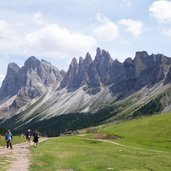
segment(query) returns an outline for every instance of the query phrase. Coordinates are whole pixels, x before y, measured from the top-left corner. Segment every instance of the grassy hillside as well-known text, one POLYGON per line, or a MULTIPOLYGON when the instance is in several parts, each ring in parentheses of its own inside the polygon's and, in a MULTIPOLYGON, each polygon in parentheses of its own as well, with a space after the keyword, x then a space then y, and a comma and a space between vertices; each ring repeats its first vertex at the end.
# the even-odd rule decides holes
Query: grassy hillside
POLYGON ((110 135, 116 135, 120 137, 122 137, 116 141, 126 144, 130 144, 138 146, 144 146, 150 148, 155 148, 160 149, 167 150, 171 151, 171 111, 170 113, 166 113, 164 114, 151 116, 132 120, 114 125, 109 125, 103 128, 98 130, 98 132, 102 132, 107 134, 110 135))
POLYGON ((53 138, 48 141, 42 143, 36 148, 32 148, 32 157, 31 162, 30 171, 40 171, 60 170, 93 171, 104 171, 113 170, 117 171, 121 170, 142 171, 147 171, 151 170, 160 171, 162 170, 167 171, 171 171, 171 113, 166 113, 168 114, 158 115, 142 118, 120 123, 115 125, 105 125, 105 127, 95 128, 96 132, 87 135, 83 134, 79 136, 71 136, 65 137, 53 138), (104 139, 98 139, 97 136, 102 134, 107 135, 104 139), (112 139, 113 136, 117 139, 112 139))

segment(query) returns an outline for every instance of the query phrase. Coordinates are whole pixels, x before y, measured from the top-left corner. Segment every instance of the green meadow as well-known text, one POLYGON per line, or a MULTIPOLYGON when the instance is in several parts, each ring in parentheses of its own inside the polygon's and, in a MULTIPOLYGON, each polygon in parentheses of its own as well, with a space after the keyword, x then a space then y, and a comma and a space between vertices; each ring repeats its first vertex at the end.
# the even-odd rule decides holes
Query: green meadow
MULTIPOLYGON (((39 143, 37 147, 31 146, 30 166, 29 171, 108 171, 112 170, 117 171, 171 171, 171 113, 165 113, 165 114, 143 117, 119 123, 110 123, 93 128, 81 131, 82 133, 78 135, 57 137, 51 138, 43 142, 39 143)), ((7 171, 7 166, 11 161, 11 154, 10 154, 0 156, 0 169, 3 171, 7 171)), ((25 141, 25 137, 14 136, 13 140, 13 144, 21 143, 25 141)), ((5 140, 1 135, 0 146, 5 146, 5 140)))
POLYGON ((39 144, 38 148, 31 148, 32 153, 31 160, 30 171, 109 171, 107 170, 124 171, 170 171, 171 169, 171 113, 166 113, 168 114, 157 115, 128 121, 117 124, 109 124, 95 129, 95 133, 90 133, 78 136, 69 136, 49 139, 49 140, 39 144), (102 138, 101 135, 106 135, 102 138))
POLYGON ((10 154, 6 154, 8 155, 4 155, 0 156, 0 170, 2 171, 6 171, 10 162, 11 162, 11 158, 10 154))
POLYGON ((119 137, 121 137, 116 141, 120 143, 138 147, 141 147, 149 149, 158 149, 171 152, 171 113, 164 113, 164 114, 145 117, 140 118, 117 124, 113 125, 112 124, 104 126, 103 128, 99 129, 98 128, 98 132, 102 132, 110 136, 111 135, 115 135, 119 137))
MULTIPOLYGON (((16 144, 21 143, 26 141, 25 137, 17 136, 13 136, 12 144, 16 144)), ((1 135, 0 142, 0 146, 5 146, 6 144, 5 137, 1 135)))

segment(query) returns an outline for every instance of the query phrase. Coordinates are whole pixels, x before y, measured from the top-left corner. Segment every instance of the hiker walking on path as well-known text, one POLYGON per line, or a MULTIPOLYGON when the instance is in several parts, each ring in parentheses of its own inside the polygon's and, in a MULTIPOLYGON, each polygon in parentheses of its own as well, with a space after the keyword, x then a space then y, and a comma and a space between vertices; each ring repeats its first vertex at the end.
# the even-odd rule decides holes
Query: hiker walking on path
POLYGON ((8 130, 5 135, 6 145, 7 143, 7 150, 10 146, 11 149, 13 149, 12 145, 12 141, 11 143, 13 137, 12 136, 12 132, 11 134, 10 130, 8 130))
POLYGON ((33 134, 33 138, 34 136, 33 141, 35 146, 37 146, 39 138, 39 134, 38 131, 35 131, 33 134))
POLYGON ((31 135, 32 137, 31 130, 29 128, 26 134, 26 140, 28 141, 29 147, 31 144, 31 135))

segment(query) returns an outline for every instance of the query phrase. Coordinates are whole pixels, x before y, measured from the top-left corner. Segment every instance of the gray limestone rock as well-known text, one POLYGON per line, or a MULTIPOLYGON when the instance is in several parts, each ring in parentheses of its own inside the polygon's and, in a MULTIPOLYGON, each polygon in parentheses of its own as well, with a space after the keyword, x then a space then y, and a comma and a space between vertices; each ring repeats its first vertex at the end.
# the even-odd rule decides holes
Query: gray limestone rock
POLYGON ((10 99, 13 95, 17 96, 13 99, 13 103, 11 100, 7 103, 6 108, 0 109, 0 111, 2 111, 8 115, 11 114, 9 113, 14 114, 19 109, 23 106, 25 105, 34 98, 42 96, 49 88, 55 89, 57 86, 62 79, 64 77, 61 75, 59 70, 48 62, 44 60, 40 61, 36 58, 32 56, 26 60, 23 67, 20 68, 17 64, 11 62, 8 66, 7 73, 5 78, 0 89, 0 103, 2 102, 3 104, 4 99, 10 99))
POLYGON ((2 85, 0 89, 0 100, 9 96, 13 96, 14 95, 18 92, 19 88, 17 77, 17 74, 20 69, 20 68, 17 64, 13 63, 10 63, 8 66, 7 73, 5 78, 2 83, 2 85))
POLYGON ((94 62, 93 60, 94 67, 95 66, 97 71, 100 78, 100 81, 103 83, 101 84, 107 85, 110 81, 110 71, 112 66, 113 60, 110 55, 107 51, 103 50, 101 51, 98 47, 97 52, 94 62))
MULTIPOLYGON (((139 90, 144 87, 151 87, 157 85, 157 83, 162 83, 167 84, 171 83, 171 58, 165 56, 161 54, 154 54, 150 55, 145 51, 140 52, 136 52, 134 59, 128 58, 122 63, 117 60, 113 60, 108 52, 97 47, 96 57, 95 55, 94 61, 88 52, 83 60, 81 56, 78 63, 76 58, 73 58, 67 72, 62 70, 60 71, 54 66, 50 63, 44 60, 39 61, 36 57, 32 56, 26 60, 24 66, 20 68, 17 64, 11 62, 8 66, 7 74, 4 80, 0 89, 0 103, 1 105, 3 100, 5 101, 11 97, 15 97, 8 107, 1 109, 0 110, 5 115, 10 115, 16 112, 23 106, 29 103, 32 99, 36 98, 41 97, 48 91, 52 91, 58 93, 58 91, 65 91, 66 88, 69 92, 66 93, 72 94, 77 97, 77 91, 87 95, 95 95, 92 97, 96 97, 100 91, 105 88, 110 91, 107 93, 112 93, 112 95, 116 95, 123 98, 139 90)), ((82 101, 87 100, 83 98, 82 101)))
POLYGON ((72 90, 78 88, 77 85, 76 75, 78 71, 78 68, 79 66, 76 58, 73 58, 69 67, 69 68, 62 81, 61 80, 60 88, 64 88, 65 87, 70 90, 72 90))

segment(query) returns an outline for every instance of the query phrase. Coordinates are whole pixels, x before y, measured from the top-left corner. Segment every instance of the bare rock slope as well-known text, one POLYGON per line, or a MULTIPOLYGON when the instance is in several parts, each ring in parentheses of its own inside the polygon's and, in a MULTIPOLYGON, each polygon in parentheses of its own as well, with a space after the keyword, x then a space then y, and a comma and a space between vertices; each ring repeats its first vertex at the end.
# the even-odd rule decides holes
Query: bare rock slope
MULTIPOLYGON (((122 63, 115 59, 114 61, 108 52, 97 47, 97 52, 94 61, 89 53, 87 53, 85 58, 80 57, 78 62, 76 58, 73 58, 67 72, 60 71, 54 66, 48 62, 43 60, 39 60, 32 56, 26 60, 24 66, 20 68, 17 64, 11 62, 8 66, 7 74, 2 84, 0 91, 0 119, 3 121, 23 112, 24 114, 19 119, 25 122, 30 122, 35 118, 42 120, 64 114, 79 112, 88 112, 93 113, 103 108, 107 104, 117 101, 116 105, 121 104, 125 101, 136 96, 137 101, 133 104, 136 110, 147 103, 154 98, 168 90, 171 79, 171 58, 160 54, 153 54, 149 55, 146 51, 136 52, 134 59, 128 58, 122 63)), ((168 102, 166 102, 166 96, 164 101, 166 105, 163 104, 164 108, 169 108, 170 102, 170 98, 168 98, 168 102)), ((117 110, 124 109, 124 105, 117 110)))

